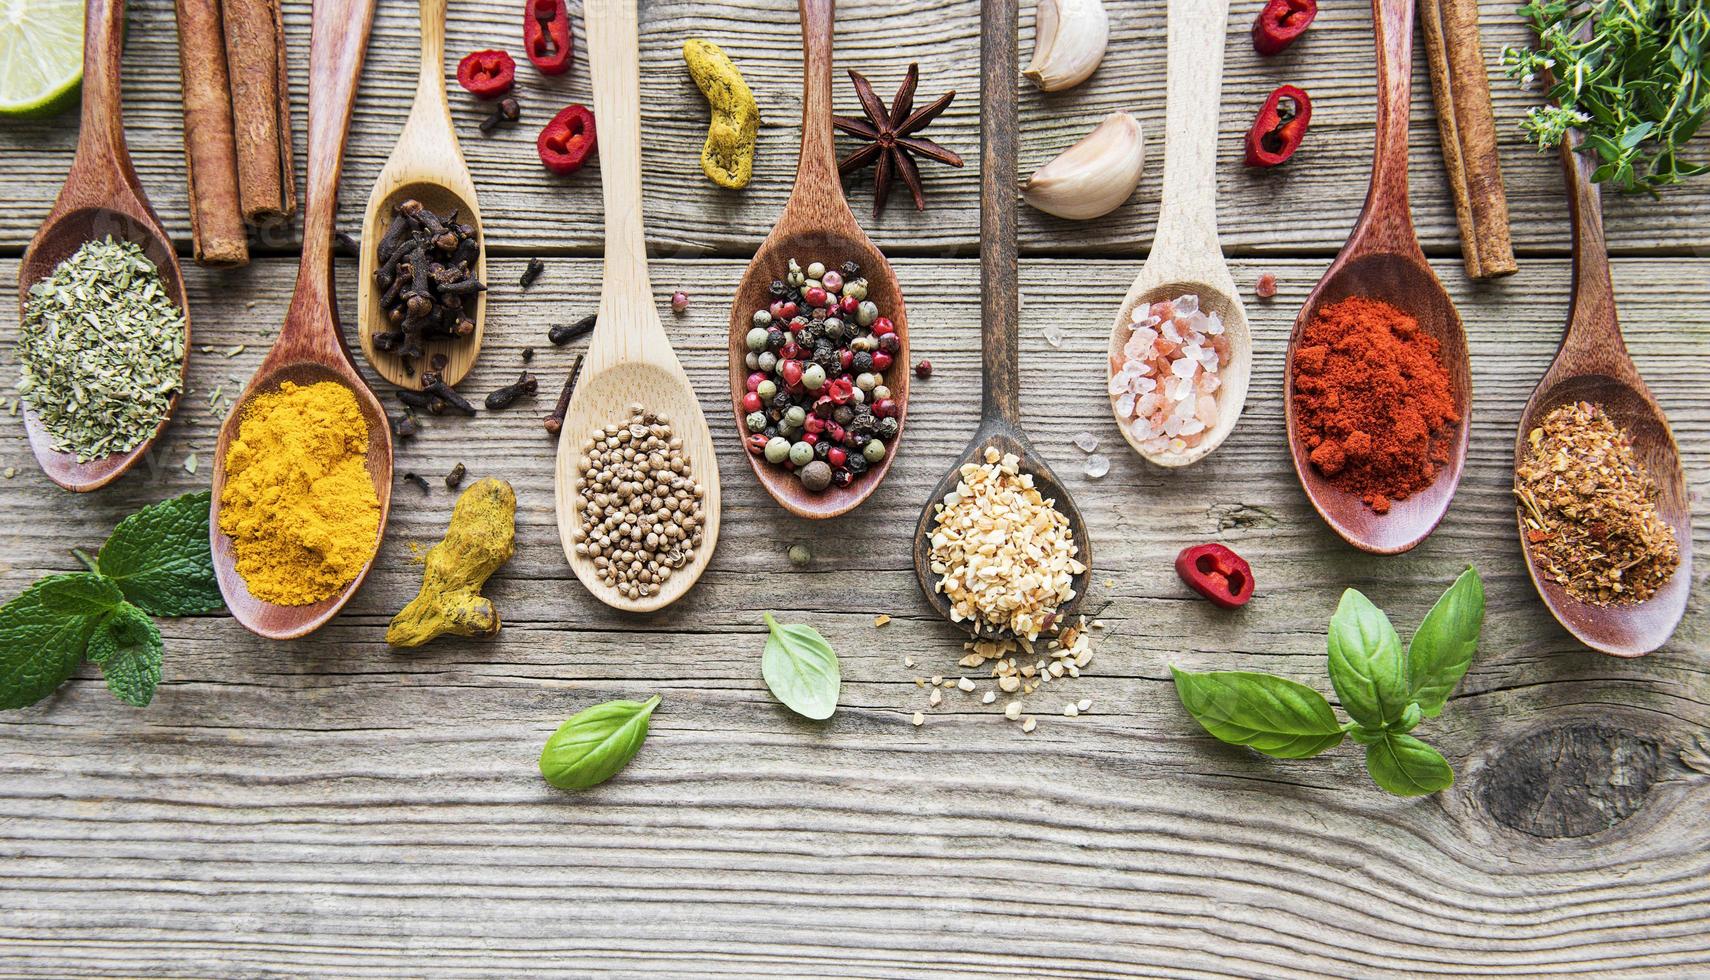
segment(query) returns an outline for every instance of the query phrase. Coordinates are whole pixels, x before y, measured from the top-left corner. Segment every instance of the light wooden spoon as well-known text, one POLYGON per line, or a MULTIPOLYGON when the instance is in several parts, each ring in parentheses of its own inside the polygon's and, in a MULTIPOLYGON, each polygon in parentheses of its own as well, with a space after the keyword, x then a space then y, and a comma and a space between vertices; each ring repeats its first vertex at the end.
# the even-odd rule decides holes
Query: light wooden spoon
MULTIPOLYGON (((983 394, 981 424, 965 450, 931 492, 918 520, 912 552, 917 579, 929 604, 948 621, 951 617, 950 602, 937 588, 940 577, 931 571, 930 550, 936 507, 960 480, 960 467, 969 462, 984 463, 987 447, 1019 456, 1021 472, 1032 474, 1037 490, 1066 517, 1085 570, 1073 581, 1074 596, 1056 610, 1055 623, 1064 623, 1085 596, 1091 577, 1092 553, 1084 519, 1069 494, 1045 462, 1034 453, 1020 428, 1018 343, 1019 323, 1017 237, 1017 167, 1018 161, 1016 0, 985 0, 981 32, 981 234, 983 394)), ((1011 636, 1010 630, 966 619, 956 624, 985 639, 1011 636)))
POLYGON ((1666 584, 1645 602, 1621 606, 1594 606, 1571 597, 1561 585, 1543 576, 1526 541, 1527 526, 1516 511, 1522 547, 1531 578, 1550 613, 1571 633, 1589 647, 1614 656, 1636 657, 1657 649, 1669 639, 1684 614, 1691 583, 1692 518, 1678 448, 1664 414, 1639 375, 1621 336, 1601 218, 1600 192, 1588 177, 1595 165, 1578 153, 1579 133, 1571 131, 1561 150, 1572 214, 1574 289, 1566 331, 1557 355, 1527 403, 1515 438, 1515 467, 1528 451, 1528 434, 1551 411, 1563 403, 1583 401, 1602 406, 1616 424, 1631 434, 1636 456, 1659 488, 1658 513, 1674 530, 1680 553, 1680 564, 1666 584))
MULTIPOLYGON (((87 0, 84 29, 84 68, 79 139, 71 169, 49 216, 34 237, 19 267, 20 316, 31 285, 48 275, 87 242, 109 236, 138 244, 157 268, 168 298, 185 316, 185 347, 180 353, 180 394, 188 357, 190 324, 182 277, 173 244, 159 224, 136 175, 125 142, 122 115, 121 74, 125 0, 87 0)), ((96 490, 118 478, 146 454, 165 429, 180 398, 174 394, 162 419, 150 437, 128 452, 82 462, 72 453, 54 451, 52 438, 33 411, 24 410, 25 429, 34 455, 45 474, 62 488, 78 492, 96 490)))
POLYGON ((642 213, 639 64, 636 0, 587 0, 584 7, 594 96, 605 218, 605 263, 597 323, 586 354, 583 373, 567 410, 558 446, 555 492, 560 537, 572 569, 591 594, 613 608, 634 612, 654 611, 674 602, 693 586, 708 565, 717 544, 720 518, 719 472, 711 436, 692 386, 673 351, 658 314, 648 272, 642 213), (584 500, 577 488, 580 447, 593 430, 628 419, 628 406, 634 403, 667 416, 688 457, 693 478, 704 488, 701 509, 703 539, 689 564, 675 572, 655 595, 632 599, 602 582, 591 559, 576 554, 573 542, 584 500))
POLYGON ((1251 338, 1244 307, 1219 245, 1216 216, 1216 165, 1221 76, 1229 0, 1171 0, 1168 11, 1168 56, 1165 163, 1159 221, 1152 249, 1119 309, 1110 339, 1108 379, 1116 377, 1132 329, 1134 309, 1187 294, 1197 294, 1201 310, 1219 315, 1230 350, 1229 362, 1219 370, 1218 421, 1197 444, 1181 452, 1148 452, 1130 430, 1131 422, 1115 411, 1118 395, 1111 395, 1111 406, 1121 435, 1139 455, 1160 466, 1177 467, 1194 463, 1216 449, 1231 432, 1243 409, 1251 368, 1251 338))
POLYGON ((746 391, 746 338, 754 311, 770 305, 769 284, 785 276, 790 258, 805 264, 818 260, 831 269, 853 260, 868 283, 868 297, 894 322, 901 347, 884 379, 897 405, 898 434, 884 459, 844 488, 829 487, 818 494, 807 490, 793 473, 744 451, 758 481, 789 513, 808 518, 828 518, 847 513, 865 501, 885 479, 897 454, 906 417, 911 364, 904 299, 891 266, 862 230, 845 200, 835 155, 832 116, 832 59, 835 0, 799 0, 804 51, 802 136, 795 185, 783 215, 757 251, 737 289, 730 321, 730 376, 735 423, 740 437, 748 435, 741 400, 746 391))
POLYGON ((475 188, 461 151, 447 103, 443 66, 447 0, 420 0, 421 61, 418 85, 408 119, 389 158, 372 187, 362 229, 359 268, 358 324, 362 348, 369 363, 387 380, 398 386, 419 390, 422 386, 421 374, 436 353, 448 358, 441 375, 447 385, 455 386, 470 372, 478 356, 484 333, 485 293, 481 291, 465 298, 472 307, 473 334, 465 338, 428 340, 412 371, 406 372, 402 356, 376 348, 376 336, 391 331, 374 277, 378 264, 378 244, 393 219, 396 204, 413 198, 441 216, 456 210, 459 222, 475 227, 479 249, 474 275, 486 282, 486 244, 475 188))
POLYGON ((1377 57, 1378 103, 1373 169, 1364 209, 1346 244, 1306 301, 1295 322, 1285 361, 1285 412, 1293 466, 1311 503, 1335 532, 1358 549, 1377 554, 1401 554, 1422 542, 1442 520, 1459 484, 1467 448, 1471 405, 1471 385, 1466 338, 1457 310, 1427 262, 1414 231, 1408 201, 1407 168, 1408 121, 1414 0, 1372 0, 1377 57), (1298 428, 1294 403, 1293 363, 1304 329, 1321 308, 1352 296, 1381 300, 1416 318, 1422 331, 1437 340, 1459 418, 1447 460, 1428 487, 1393 504, 1388 514, 1376 514, 1357 496, 1337 488, 1314 468, 1298 428))
POLYGON ((359 588, 372 565, 373 557, 338 595, 306 606, 282 606, 254 598, 236 567, 232 540, 220 530, 221 496, 225 486, 225 456, 254 397, 276 391, 287 380, 303 386, 329 380, 351 389, 368 429, 367 467, 381 505, 375 551, 387 524, 392 478, 391 433, 384 410, 357 370, 339 325, 334 300, 332 254, 337 189, 352 107, 376 0, 315 0, 312 15, 309 91, 309 133, 303 245, 295 290, 277 341, 221 427, 215 458, 210 532, 216 576, 230 612, 244 627, 272 640, 303 636, 329 621, 359 588))

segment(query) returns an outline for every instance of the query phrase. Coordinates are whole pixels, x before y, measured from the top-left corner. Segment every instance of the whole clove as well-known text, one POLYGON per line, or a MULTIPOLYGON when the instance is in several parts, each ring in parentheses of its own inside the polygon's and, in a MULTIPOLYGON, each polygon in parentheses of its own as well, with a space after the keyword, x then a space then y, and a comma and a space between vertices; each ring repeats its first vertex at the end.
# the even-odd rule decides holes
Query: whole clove
POLYGON ((420 430, 420 425, 414 414, 406 410, 403 414, 390 420, 391 427, 395 435, 401 439, 408 439, 418 434, 420 430))
POLYGON ((448 489, 455 489, 460 486, 464 479, 466 474, 466 466, 461 462, 457 462, 447 474, 444 479, 445 484, 448 489))
POLYGON ((442 217, 412 198, 395 205, 393 218, 377 246, 376 286, 381 292, 381 306, 392 329, 374 336, 376 349, 395 354, 410 364, 425 355, 424 344, 431 339, 460 339, 473 333, 474 323, 470 316, 471 300, 487 288, 474 273, 481 252, 475 227, 458 221, 456 209, 442 217))
POLYGON ((438 371, 429 370, 423 372, 421 378, 423 386, 422 391, 429 399, 429 411, 434 414, 440 414, 448 408, 466 416, 473 416, 477 413, 473 404, 445 383, 438 371), (439 410, 435 412, 434 405, 436 401, 441 403, 439 410))
POLYGON ((335 235, 335 240, 339 248, 340 253, 353 258, 360 256, 360 243, 357 237, 345 231, 338 231, 335 235))
POLYGON ((590 314, 572 323, 555 325, 549 328, 548 339, 556 346, 562 346, 573 340, 591 333, 597 321, 597 314, 590 314))
POLYGON ((490 113, 479 124, 479 130, 484 134, 489 134, 502 123, 515 122, 520 118, 520 103, 513 97, 507 97, 496 102, 490 113))
POLYGON ((545 263, 539 257, 529 259, 520 280, 521 287, 526 289, 532 286, 545 271, 545 263))
POLYGON ((549 435, 556 436, 561 432, 565 416, 583 365, 584 355, 578 354, 553 410, 544 422, 544 428, 549 435))
POLYGON ((425 478, 413 472, 405 472, 402 477, 403 480, 415 486, 425 495, 431 495, 431 487, 425 478))
POLYGON ((522 349, 521 355, 522 359, 525 364, 532 362, 534 355, 534 349, 531 347, 526 347, 522 349))
POLYGON ((524 396, 531 396, 538 391, 538 378, 524 370, 515 383, 497 389, 486 396, 485 404, 488 409, 495 410, 507 408, 524 396))

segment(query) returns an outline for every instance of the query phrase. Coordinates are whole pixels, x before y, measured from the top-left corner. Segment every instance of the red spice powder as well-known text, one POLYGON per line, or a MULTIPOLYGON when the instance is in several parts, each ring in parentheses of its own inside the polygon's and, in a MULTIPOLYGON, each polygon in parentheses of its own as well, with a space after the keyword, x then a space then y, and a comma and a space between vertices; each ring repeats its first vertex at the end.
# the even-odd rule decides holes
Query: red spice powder
POLYGON ((1297 429, 1316 469, 1337 488, 1358 496, 1377 513, 1388 513, 1392 502, 1428 487, 1449 457, 1449 427, 1460 422, 1448 376, 1439 358, 1439 342, 1419 329, 1417 320, 1393 306, 1377 300, 1354 297, 1323 307, 1305 328, 1293 361, 1294 405, 1297 429))

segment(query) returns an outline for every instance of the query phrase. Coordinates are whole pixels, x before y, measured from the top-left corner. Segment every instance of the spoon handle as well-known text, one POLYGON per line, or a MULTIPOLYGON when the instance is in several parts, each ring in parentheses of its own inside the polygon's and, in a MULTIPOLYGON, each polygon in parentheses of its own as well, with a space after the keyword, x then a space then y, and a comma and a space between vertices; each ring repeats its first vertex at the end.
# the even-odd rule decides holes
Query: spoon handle
POLYGON ((1148 263, 1167 263, 1169 269, 1179 269, 1183 278, 1192 278, 1223 267, 1217 229, 1216 200, 1216 167, 1221 77, 1230 0, 1171 0, 1168 6, 1168 54, 1164 167, 1160 215, 1148 263))
POLYGON ((125 0, 87 0, 85 12, 84 39, 84 75, 82 83, 79 141, 72 170, 77 180, 68 181, 64 196, 76 195, 77 203, 99 203, 121 189, 109 186, 115 173, 123 180, 124 190, 133 192, 140 185, 126 147, 122 115, 121 59, 125 30, 125 0))
MULTIPOLYGON (((333 302, 332 245, 343 151, 374 12, 376 0, 315 0, 312 11, 309 93, 309 133, 303 242, 297 283, 287 320, 299 323, 325 322, 336 324, 336 307, 333 302)), ((303 339, 345 356, 342 334, 335 329, 329 335, 303 339)))
POLYGON ((1583 365, 1596 364, 1619 375, 1630 363, 1619 325, 1601 213, 1601 194, 1590 178, 1594 163, 1581 152, 1582 136, 1578 131, 1569 129, 1560 149, 1570 207, 1572 230, 1573 287, 1567 331, 1562 344, 1563 353, 1572 352, 1583 365))
POLYGON ((1018 327, 1019 311, 1016 208, 1018 149, 1017 100, 1017 0, 984 0, 981 35, 981 275, 982 279, 983 417, 1000 417, 1012 426, 1019 427, 1018 327))
POLYGON ((799 0, 803 54, 802 122, 797 171, 793 194, 822 207, 847 209, 837 166, 832 118, 834 111, 832 88, 835 0, 799 0))
POLYGON ((1357 243, 1364 252, 1414 253, 1423 257, 1411 219, 1408 195, 1408 146, 1412 39, 1415 8, 1414 0, 1372 0, 1377 67, 1378 101, 1372 174, 1363 213, 1345 251, 1352 252, 1357 243))
POLYGON ((449 109, 445 95, 444 58, 447 0, 419 0, 420 30, 420 67, 417 91, 411 112, 437 110, 435 114, 445 116, 446 128, 450 129, 449 109))

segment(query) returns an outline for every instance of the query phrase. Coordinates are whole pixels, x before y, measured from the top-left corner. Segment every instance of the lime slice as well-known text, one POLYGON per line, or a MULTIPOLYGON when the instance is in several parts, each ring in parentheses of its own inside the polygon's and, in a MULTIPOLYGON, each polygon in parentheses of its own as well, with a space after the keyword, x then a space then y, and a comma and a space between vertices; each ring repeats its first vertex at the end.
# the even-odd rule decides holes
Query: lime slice
POLYGON ((0 0, 0 116, 17 117, 43 115, 56 111, 71 99, 81 80, 84 10, 83 0, 0 0))

